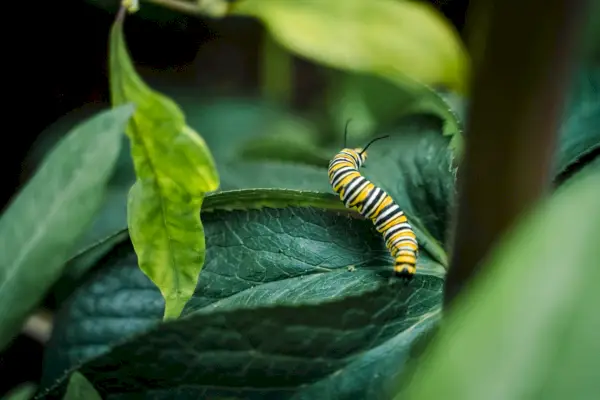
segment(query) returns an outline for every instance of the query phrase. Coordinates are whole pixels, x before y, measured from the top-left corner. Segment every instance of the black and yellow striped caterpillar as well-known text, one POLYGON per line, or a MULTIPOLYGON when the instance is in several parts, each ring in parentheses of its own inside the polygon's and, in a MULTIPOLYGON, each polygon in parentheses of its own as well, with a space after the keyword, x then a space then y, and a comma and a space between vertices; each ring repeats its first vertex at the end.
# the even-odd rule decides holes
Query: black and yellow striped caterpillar
MULTIPOLYGON (((412 228, 403 212, 387 192, 376 186, 360 174, 359 169, 365 162, 367 157, 366 149, 375 141, 388 137, 384 136, 373 139, 363 148, 350 149, 345 146, 330 162, 328 171, 330 184, 347 208, 353 209, 359 212, 362 216, 371 220, 378 232, 382 233, 386 246, 394 259, 394 272, 396 276, 409 280, 415 275, 418 252, 418 244, 412 228)), ((345 138, 347 138, 348 122, 345 131, 345 138)))

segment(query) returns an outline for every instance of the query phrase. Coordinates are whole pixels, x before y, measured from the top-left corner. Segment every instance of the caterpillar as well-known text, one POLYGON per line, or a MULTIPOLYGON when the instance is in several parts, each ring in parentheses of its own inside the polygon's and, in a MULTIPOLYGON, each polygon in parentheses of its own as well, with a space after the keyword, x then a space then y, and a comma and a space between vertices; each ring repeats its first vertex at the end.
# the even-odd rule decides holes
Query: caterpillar
POLYGON ((367 158, 366 150, 372 143, 389 136, 384 136, 373 139, 363 148, 346 148, 348 121, 345 130, 345 141, 344 148, 332 158, 329 164, 328 172, 330 185, 347 208, 355 210, 364 217, 370 219, 378 232, 382 234, 387 248, 394 260, 394 275, 407 280, 411 280, 415 273, 418 254, 418 244, 415 234, 404 213, 387 192, 372 183, 361 175, 359 168, 363 166, 367 158))

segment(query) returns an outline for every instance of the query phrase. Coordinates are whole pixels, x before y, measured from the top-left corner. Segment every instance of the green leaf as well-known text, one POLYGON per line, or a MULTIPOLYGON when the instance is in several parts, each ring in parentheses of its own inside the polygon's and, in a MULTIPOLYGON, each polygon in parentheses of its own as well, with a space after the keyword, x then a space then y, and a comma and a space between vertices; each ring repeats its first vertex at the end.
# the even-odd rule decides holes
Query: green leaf
POLYGON ((400 371, 414 338, 438 321, 443 269, 425 250, 420 257, 418 277, 408 285, 398 282, 389 286, 392 262, 378 234, 369 221, 349 217, 349 213, 323 208, 305 207, 264 208, 254 210, 202 212, 207 241, 206 264, 193 297, 179 320, 158 325, 163 301, 156 289, 136 267, 135 255, 128 242, 116 248, 97 275, 78 290, 58 314, 54 333, 45 362, 44 381, 49 386, 67 370, 83 363, 81 369, 103 396, 129 390, 165 398, 177 391, 179 398, 194 398, 236 393, 242 397, 285 393, 303 398, 318 392, 326 380, 348 394, 378 393, 390 384, 392 376, 400 371), (362 374, 378 377, 369 385, 357 377, 362 374), (102 371, 114 370, 114 376, 106 381, 102 371), (148 359, 142 361, 130 351, 148 359))
POLYGON ((0 349, 4 348, 20 328, 27 316, 39 303, 49 288, 59 277, 69 254, 75 242, 91 221, 101 204, 106 185, 118 155, 121 143, 121 131, 133 112, 131 105, 126 105, 110 111, 105 111, 77 126, 53 149, 37 172, 11 203, 0 220, 0 319, 0 349))
MULTIPOLYGON (((316 127, 305 120, 296 117, 283 109, 257 99, 227 98, 204 100, 191 96, 182 88, 165 87, 166 92, 174 98, 183 110, 189 125, 199 132, 206 132, 205 140, 220 170, 233 162, 248 160, 290 158, 310 164, 321 163, 330 153, 311 153, 311 142, 316 136, 316 127), (264 157, 266 152, 281 153, 292 136, 296 142, 302 142, 306 146, 299 148, 295 147, 291 153, 292 157, 264 157)), ((127 195, 136 179, 130 149, 129 139, 123 134, 123 145, 112 177, 108 185, 105 199, 102 208, 89 228, 79 239, 74 249, 64 275, 56 288, 59 300, 68 295, 81 276, 113 247, 115 236, 127 226, 127 195)), ((85 117, 97 111, 97 107, 88 106, 71 113, 58 121, 41 134, 29 157, 29 163, 36 166, 46 150, 74 125, 85 117)), ((264 176, 250 177, 242 181, 232 173, 233 182, 229 185, 227 176, 221 176, 222 188, 251 188, 265 186, 294 188, 290 180, 282 186, 264 176)), ((300 167, 295 176, 304 174, 303 169, 314 180, 315 169, 300 167)), ((276 178, 287 171, 278 171, 280 162, 268 168, 276 178)))
POLYGON ((36 392, 37 386, 31 382, 27 382, 11 390, 2 397, 2 400, 28 400, 32 398, 36 392))
POLYGON ((331 67, 375 74, 401 81, 411 78, 428 84, 443 84, 462 93, 466 87, 468 69, 468 56, 457 33, 445 19, 429 4, 407 1, 382 0, 375 2, 363 0, 335 1, 243 0, 232 5, 231 14, 256 17, 262 21, 277 40, 292 51, 331 67))
POLYGON ((500 243, 486 262, 487 273, 475 281, 471 290, 464 293, 448 316, 443 328, 425 353, 407 390, 397 398, 405 399, 442 398, 472 399, 495 398, 561 399, 568 398, 589 399, 597 397, 600 389, 597 373, 600 367, 598 333, 600 321, 597 305, 600 301, 597 284, 600 279, 598 238, 600 234, 600 168, 557 190, 555 195, 531 213, 500 243))
POLYGON ((443 99, 428 85, 443 85, 460 93, 465 93, 469 70, 468 55, 457 34, 450 25, 431 5, 421 2, 386 0, 374 2, 366 0, 332 1, 245 0, 232 4, 231 15, 244 15, 260 19, 275 39, 292 52, 328 67, 354 72, 375 75, 389 80, 413 95, 415 102, 412 108, 440 115, 447 123, 445 130, 450 136, 461 131, 454 113, 443 99))
POLYGON ((123 37, 122 18, 117 18, 111 32, 110 45, 110 70, 112 102, 116 105, 130 101, 136 104, 138 108, 127 130, 131 143, 131 151, 137 180, 129 193, 128 202, 128 223, 130 236, 138 255, 140 268, 158 287, 166 300, 164 318, 177 318, 192 294, 204 262, 205 245, 203 228, 200 218, 200 209, 205 193, 218 189, 219 180, 213 159, 202 138, 186 124, 183 113, 172 100, 151 90, 137 75, 129 57, 123 37))
POLYGON ((79 372, 75 371, 70 377, 65 396, 64 395, 63 400, 101 400, 100 396, 91 383, 79 372))
POLYGON ((600 149, 600 104, 600 67, 580 70, 575 76, 561 127, 559 145, 555 163, 554 174, 560 180, 573 169, 581 166, 590 155, 597 154, 600 149))
MULTIPOLYGON (((447 151, 448 139, 439 135, 439 122, 433 118, 414 117, 406 119, 395 129, 389 132, 393 137, 386 142, 372 147, 369 152, 369 161, 362 173, 384 185, 391 195, 406 209, 415 229, 420 231, 425 238, 420 245, 431 252, 434 258, 443 265, 448 265, 442 243, 446 243, 446 222, 449 217, 454 191, 453 187, 454 177, 447 151), (402 152, 386 151, 390 147, 407 150, 402 152)), ((215 133, 208 139, 218 151, 214 154, 220 161, 221 189, 227 191, 261 188, 284 188, 333 194, 324 168, 273 161, 266 162, 230 161, 235 159, 232 146, 219 145, 218 137, 241 135, 227 118, 220 124, 213 115, 220 115, 229 109, 234 115, 233 119, 243 126, 267 128, 280 119, 269 109, 255 107, 256 113, 252 119, 250 113, 244 114, 243 107, 234 102, 211 107, 212 113, 198 115, 194 113, 196 126, 202 126, 204 130, 215 133)), ((78 255, 74 262, 90 265, 123 239, 122 232, 127 226, 123 217, 121 226, 110 235, 100 238, 89 250, 78 255)), ((225 197, 208 195, 202 209, 211 209, 212 201, 225 197)), ((236 193, 228 194, 226 202, 236 203, 236 193)), ((64 286, 72 288, 75 280, 64 278, 64 286)), ((331 157, 340 150, 336 146, 325 153, 331 157)), ((249 130, 247 135, 255 135, 254 130, 249 130)), ((65 297, 71 291, 63 289, 65 297)), ((344 206, 338 199, 338 206, 344 206)), ((279 202, 279 207, 286 206, 279 202)), ((300 205, 296 202, 289 205, 300 205)))

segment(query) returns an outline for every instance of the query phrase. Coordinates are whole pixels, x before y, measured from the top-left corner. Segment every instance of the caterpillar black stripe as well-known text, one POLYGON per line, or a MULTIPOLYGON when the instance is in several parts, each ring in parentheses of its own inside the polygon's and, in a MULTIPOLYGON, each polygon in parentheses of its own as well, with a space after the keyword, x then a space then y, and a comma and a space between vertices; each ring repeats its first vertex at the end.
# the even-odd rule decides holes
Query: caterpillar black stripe
POLYGON ((366 150, 375 141, 388 136, 373 139, 363 148, 343 148, 330 162, 328 171, 330 184, 347 208, 353 209, 372 221, 376 228, 383 236, 386 246, 394 259, 394 274, 409 281, 415 274, 418 254, 418 243, 414 232, 405 215, 389 194, 369 181, 360 174, 359 169, 365 162, 367 158, 366 150))

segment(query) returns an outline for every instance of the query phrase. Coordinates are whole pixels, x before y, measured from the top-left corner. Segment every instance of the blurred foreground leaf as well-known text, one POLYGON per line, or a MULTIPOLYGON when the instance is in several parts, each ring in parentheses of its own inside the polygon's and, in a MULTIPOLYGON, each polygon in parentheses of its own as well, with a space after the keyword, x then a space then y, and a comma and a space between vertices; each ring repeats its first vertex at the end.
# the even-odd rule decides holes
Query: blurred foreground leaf
POLYGON ((0 349, 4 348, 18 331, 29 313, 37 306, 49 288, 59 277, 72 248, 79 236, 88 226, 101 204, 105 193, 105 186, 111 174, 121 146, 121 132, 134 111, 130 104, 103 112, 77 126, 56 145, 35 174, 11 203, 0 220, 0 349))
POLYGON ((595 399, 600 391, 600 383, 597 372, 600 368, 600 343, 597 338, 600 322, 597 306, 600 302, 598 283, 600 279, 598 239, 600 235, 600 170, 597 162, 595 171, 573 177, 571 181, 520 223, 495 250, 487 262, 486 273, 457 302, 440 333, 425 353, 408 390, 399 395, 399 399, 451 398, 465 400, 491 398, 563 399, 568 398, 595 399), (556 227, 565 234, 557 235, 556 227))
POLYGON ((218 189, 219 180, 212 156, 201 137, 185 123, 185 117, 177 105, 170 99, 151 90, 136 73, 129 57, 123 37, 122 18, 117 18, 112 29, 110 41, 110 70, 112 103, 116 105, 126 102, 134 102, 138 108, 127 130, 131 143, 131 151, 137 179, 128 196, 128 223, 130 236, 139 258, 139 266, 159 288, 166 300, 164 318, 177 318, 192 294, 204 262, 205 245, 203 228, 200 219, 200 210, 205 193, 218 189))

